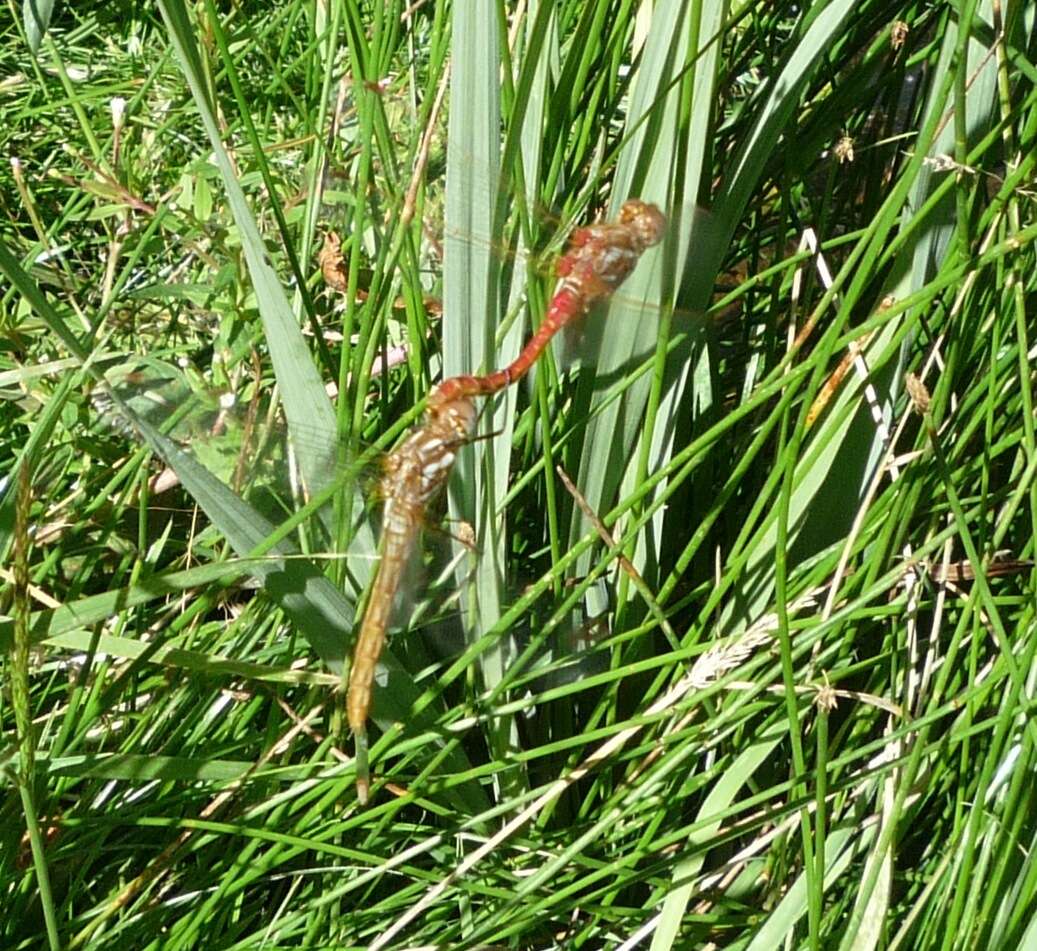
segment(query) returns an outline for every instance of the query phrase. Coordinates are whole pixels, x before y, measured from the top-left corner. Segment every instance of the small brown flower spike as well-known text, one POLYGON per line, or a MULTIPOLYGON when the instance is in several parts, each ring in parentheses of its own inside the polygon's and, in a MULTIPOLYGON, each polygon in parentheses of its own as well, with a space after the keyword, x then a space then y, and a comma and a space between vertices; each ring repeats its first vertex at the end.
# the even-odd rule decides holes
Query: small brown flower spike
POLYGON ((346 292, 348 285, 348 274, 341 250, 341 240, 337 234, 329 231, 326 235, 318 258, 324 282, 332 289, 341 292, 346 292))

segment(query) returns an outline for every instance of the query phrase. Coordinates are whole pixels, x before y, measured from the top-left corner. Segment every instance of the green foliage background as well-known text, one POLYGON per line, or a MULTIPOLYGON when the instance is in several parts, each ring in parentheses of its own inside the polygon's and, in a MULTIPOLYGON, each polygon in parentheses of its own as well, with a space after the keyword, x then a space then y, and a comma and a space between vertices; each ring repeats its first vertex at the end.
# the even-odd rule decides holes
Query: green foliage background
POLYGON ((0 412, 4 786, 0 880, 3 947, 368 947, 519 948, 1032 947, 1034 889, 1034 542, 1037 514, 1033 389, 1035 86, 1031 4, 854 2, 745 4, 584 2, 535 5, 349 3, 48 5, 28 3, 4 25, 0 191, 0 412), (485 411, 452 485, 445 527, 472 526, 474 547, 433 540, 378 677, 372 805, 358 808, 339 688, 377 542, 363 471, 419 417, 427 388, 443 376, 503 365, 542 317, 552 289, 551 263, 572 227, 614 209, 630 195, 665 207, 671 228, 610 305, 485 411), (334 294, 322 283, 316 255, 327 230, 342 234, 349 290, 334 294), (605 539, 562 485, 567 472, 610 535, 605 539))

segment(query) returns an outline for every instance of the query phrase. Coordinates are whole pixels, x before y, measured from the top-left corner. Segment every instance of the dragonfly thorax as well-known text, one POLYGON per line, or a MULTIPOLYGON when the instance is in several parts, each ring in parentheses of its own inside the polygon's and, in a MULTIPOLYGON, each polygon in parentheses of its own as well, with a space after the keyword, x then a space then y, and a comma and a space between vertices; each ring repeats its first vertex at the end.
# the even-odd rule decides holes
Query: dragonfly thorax
POLYGON ((430 409, 424 424, 387 457, 381 490, 387 502, 386 519, 402 517, 420 519, 428 505, 444 486, 449 477, 458 449, 469 440, 476 422, 476 410, 471 400, 459 399, 430 409))

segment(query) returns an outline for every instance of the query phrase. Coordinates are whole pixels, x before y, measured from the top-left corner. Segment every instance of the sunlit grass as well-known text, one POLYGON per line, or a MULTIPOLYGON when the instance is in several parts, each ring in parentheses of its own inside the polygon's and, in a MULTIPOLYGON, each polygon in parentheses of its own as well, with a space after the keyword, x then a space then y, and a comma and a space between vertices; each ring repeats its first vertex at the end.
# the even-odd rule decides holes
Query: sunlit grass
POLYGON ((3 947, 144 947, 1017 947, 1033 940, 1033 725, 1035 473, 1033 390, 1034 97, 1022 6, 1002 25, 987 8, 840 3, 751 7, 544 5, 500 25, 486 6, 192 5, 169 1, 156 10, 58 8, 32 59, 17 20, 5 32, 3 209, 0 410, 4 771, 3 947), (360 474, 418 418, 427 388, 445 375, 505 364, 543 316, 562 232, 636 195, 666 207, 672 227, 616 300, 484 413, 436 522, 445 530, 416 568, 379 683, 372 729, 373 802, 359 809, 339 686, 374 557, 376 502, 360 474), (323 286, 316 256, 327 230, 343 236, 345 294, 323 286), (598 525, 563 485, 569 475, 598 525))

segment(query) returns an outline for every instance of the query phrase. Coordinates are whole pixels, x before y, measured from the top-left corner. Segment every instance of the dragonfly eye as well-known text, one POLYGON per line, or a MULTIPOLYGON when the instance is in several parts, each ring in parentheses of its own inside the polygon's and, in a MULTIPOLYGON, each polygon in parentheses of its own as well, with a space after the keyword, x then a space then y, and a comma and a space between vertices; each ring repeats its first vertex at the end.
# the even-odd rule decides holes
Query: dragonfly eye
POLYGON ((666 225, 666 218, 655 205, 635 199, 625 202, 621 209, 619 218, 620 222, 630 228, 638 243, 641 251, 660 242, 664 234, 666 225))

